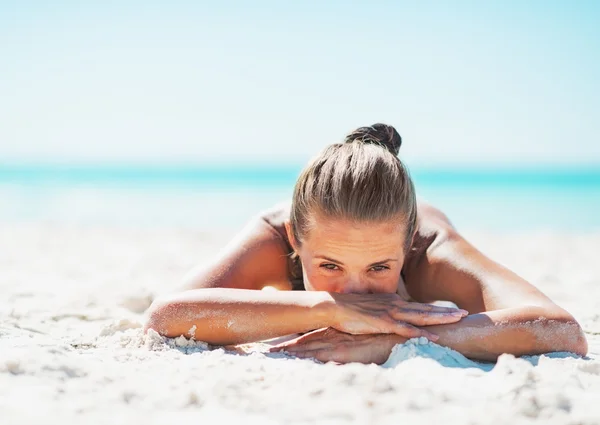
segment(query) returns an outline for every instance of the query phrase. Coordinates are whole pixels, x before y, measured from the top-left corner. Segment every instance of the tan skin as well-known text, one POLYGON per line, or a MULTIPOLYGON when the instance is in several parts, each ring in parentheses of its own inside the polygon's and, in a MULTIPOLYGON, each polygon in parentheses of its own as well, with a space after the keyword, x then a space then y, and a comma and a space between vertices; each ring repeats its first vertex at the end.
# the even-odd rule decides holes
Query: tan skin
POLYGON ((584 356, 587 352, 587 342, 579 325, 572 316, 524 279, 485 256, 460 235, 441 211, 424 203, 419 203, 417 229, 409 244, 405 244, 407 235, 401 218, 380 223, 354 223, 313 214, 311 229, 302 241, 295 241, 288 225, 289 207, 277 208, 252 221, 211 264, 191 272, 187 279, 186 290, 158 299, 150 309, 146 326, 168 337, 185 335, 217 345, 228 345, 252 342, 298 333, 304 335, 274 347, 273 351, 284 350, 299 357, 311 357, 322 361, 376 363, 384 363, 394 346, 410 338, 423 336, 474 359, 493 361, 502 353, 510 353, 518 356, 556 351, 570 351, 584 356), (289 261, 290 247, 298 254, 302 263, 305 291, 291 291, 289 261), (459 309, 429 305, 438 300, 452 301, 459 309), (258 291, 270 286, 278 291, 258 291))

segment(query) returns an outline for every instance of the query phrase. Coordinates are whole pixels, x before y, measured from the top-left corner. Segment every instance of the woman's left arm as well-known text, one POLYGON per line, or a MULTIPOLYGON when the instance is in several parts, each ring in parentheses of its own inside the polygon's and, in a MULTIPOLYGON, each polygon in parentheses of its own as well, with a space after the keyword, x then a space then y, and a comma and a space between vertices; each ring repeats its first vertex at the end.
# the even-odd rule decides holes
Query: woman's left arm
POLYGON ((494 360, 503 353, 509 353, 517 356, 539 354, 549 352, 565 351, 587 355, 587 341, 581 328, 572 315, 557 305, 531 284, 513 272, 488 258, 474 247, 449 225, 436 239, 426 252, 426 261, 421 261, 412 271, 407 286, 413 297, 420 301, 447 300, 470 312, 469 316, 454 324, 430 326, 428 330, 440 337, 437 343, 452 348, 468 357, 483 360, 494 360))

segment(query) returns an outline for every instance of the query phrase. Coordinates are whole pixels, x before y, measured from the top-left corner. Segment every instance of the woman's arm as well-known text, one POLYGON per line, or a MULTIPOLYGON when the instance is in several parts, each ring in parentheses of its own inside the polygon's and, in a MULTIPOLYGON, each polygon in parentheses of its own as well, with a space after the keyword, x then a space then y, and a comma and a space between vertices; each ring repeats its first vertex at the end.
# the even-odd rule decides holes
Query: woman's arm
POLYGON ((542 354, 549 352, 566 351, 575 353, 583 356, 587 354, 587 344, 586 339, 579 325, 572 316, 560 309, 547 306, 522 306, 486 312, 470 315, 457 323, 429 327, 428 329, 439 336, 438 344, 451 348, 472 359, 495 361, 500 354, 509 353, 516 356, 542 354))
POLYGON ((187 336, 216 345, 225 345, 259 341, 290 334, 306 332, 315 329, 333 325, 331 310, 332 298, 327 292, 271 291, 263 291, 225 288, 208 288, 181 292, 158 300, 150 308, 145 330, 152 329, 167 337, 187 336))
MULTIPOLYGON (((439 336, 438 344, 451 348, 472 359, 487 361, 495 361, 500 354, 509 353, 516 356, 540 354, 549 352, 568 351, 584 356, 587 351, 587 344, 579 326, 569 315, 547 316, 548 311, 537 307, 522 307, 475 314, 453 324, 431 326, 427 328, 439 336)), ((393 334, 351 335, 329 328, 319 330, 280 344, 272 348, 271 351, 285 351, 302 358, 312 357, 324 362, 332 361, 342 363, 354 362, 382 364, 387 360, 395 344, 407 342, 407 338, 393 334)))
MULTIPOLYGON (((587 352, 587 342, 579 325, 569 314, 558 308, 533 306, 523 306, 473 314, 456 323, 430 326, 426 328, 439 336, 438 344, 451 348, 472 359, 487 361, 495 361, 500 354, 509 353, 516 356, 541 354, 549 352, 566 351, 584 356, 587 352)), ((312 357, 324 362, 332 361, 343 363, 354 362, 382 364, 386 361, 395 345, 407 341, 406 337, 394 334, 351 335, 329 328, 316 331, 278 345, 271 351, 286 351, 299 357, 312 357)))
POLYGON ((407 287, 413 297, 420 301, 447 300, 470 312, 470 316, 455 324, 433 326, 428 329, 440 336, 438 343, 454 349, 469 357, 485 360, 492 360, 502 353, 511 353, 515 355, 537 354, 546 352, 567 351, 583 355, 587 354, 587 343, 581 328, 573 316, 557 305, 530 283, 501 265, 492 261, 476 249, 453 229, 449 223, 445 223, 445 227, 426 252, 426 261, 422 261, 412 272, 407 287))

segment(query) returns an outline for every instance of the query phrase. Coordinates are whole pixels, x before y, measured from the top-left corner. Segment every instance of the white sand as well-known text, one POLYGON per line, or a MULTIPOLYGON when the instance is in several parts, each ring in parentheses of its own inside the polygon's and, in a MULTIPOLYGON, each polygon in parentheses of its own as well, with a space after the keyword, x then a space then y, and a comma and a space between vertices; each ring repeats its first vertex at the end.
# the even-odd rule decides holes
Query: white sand
POLYGON ((469 236, 481 249, 535 283, 577 317, 587 334, 591 350, 588 360, 559 354, 522 360, 505 354, 495 367, 471 362, 454 352, 431 344, 419 345, 418 341, 398 347, 384 367, 355 364, 340 366, 290 358, 280 354, 263 355, 264 343, 248 348, 249 354, 229 353, 221 349, 211 351, 203 344, 180 339, 166 341, 156 335, 141 336, 142 313, 157 293, 178 283, 189 267, 204 260, 225 243, 227 237, 177 229, 133 230, 43 225, 0 225, 0 424, 75 423, 146 424, 205 419, 240 420, 246 423, 358 423, 397 424, 404 423, 491 424, 495 423, 600 424, 600 234, 588 236, 560 235, 503 236, 478 234, 469 236))

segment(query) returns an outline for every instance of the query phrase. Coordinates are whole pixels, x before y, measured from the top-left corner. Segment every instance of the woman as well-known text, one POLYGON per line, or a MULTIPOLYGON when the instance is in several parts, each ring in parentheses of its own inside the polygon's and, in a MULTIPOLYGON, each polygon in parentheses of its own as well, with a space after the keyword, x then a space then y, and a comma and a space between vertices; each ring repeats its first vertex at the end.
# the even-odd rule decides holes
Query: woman
POLYGON ((524 279, 486 257, 461 236, 441 211, 416 199, 415 190, 407 169, 397 157, 402 139, 393 127, 382 124, 357 129, 346 137, 344 143, 330 145, 306 166, 296 182, 291 206, 277 207, 254 219, 209 266, 193 271, 188 279, 187 290, 157 300, 150 309, 146 327, 170 337, 184 335, 216 345, 228 345, 264 340, 286 335, 304 333, 300 337, 274 347, 301 357, 312 357, 322 361, 384 363, 394 345, 415 337, 425 337, 474 359, 494 360, 502 353, 521 355, 567 350, 585 356, 588 342, 574 318, 524 279), (449 308, 428 304, 440 300, 450 301, 459 308, 449 308), (266 288, 279 290, 259 291, 266 288))

